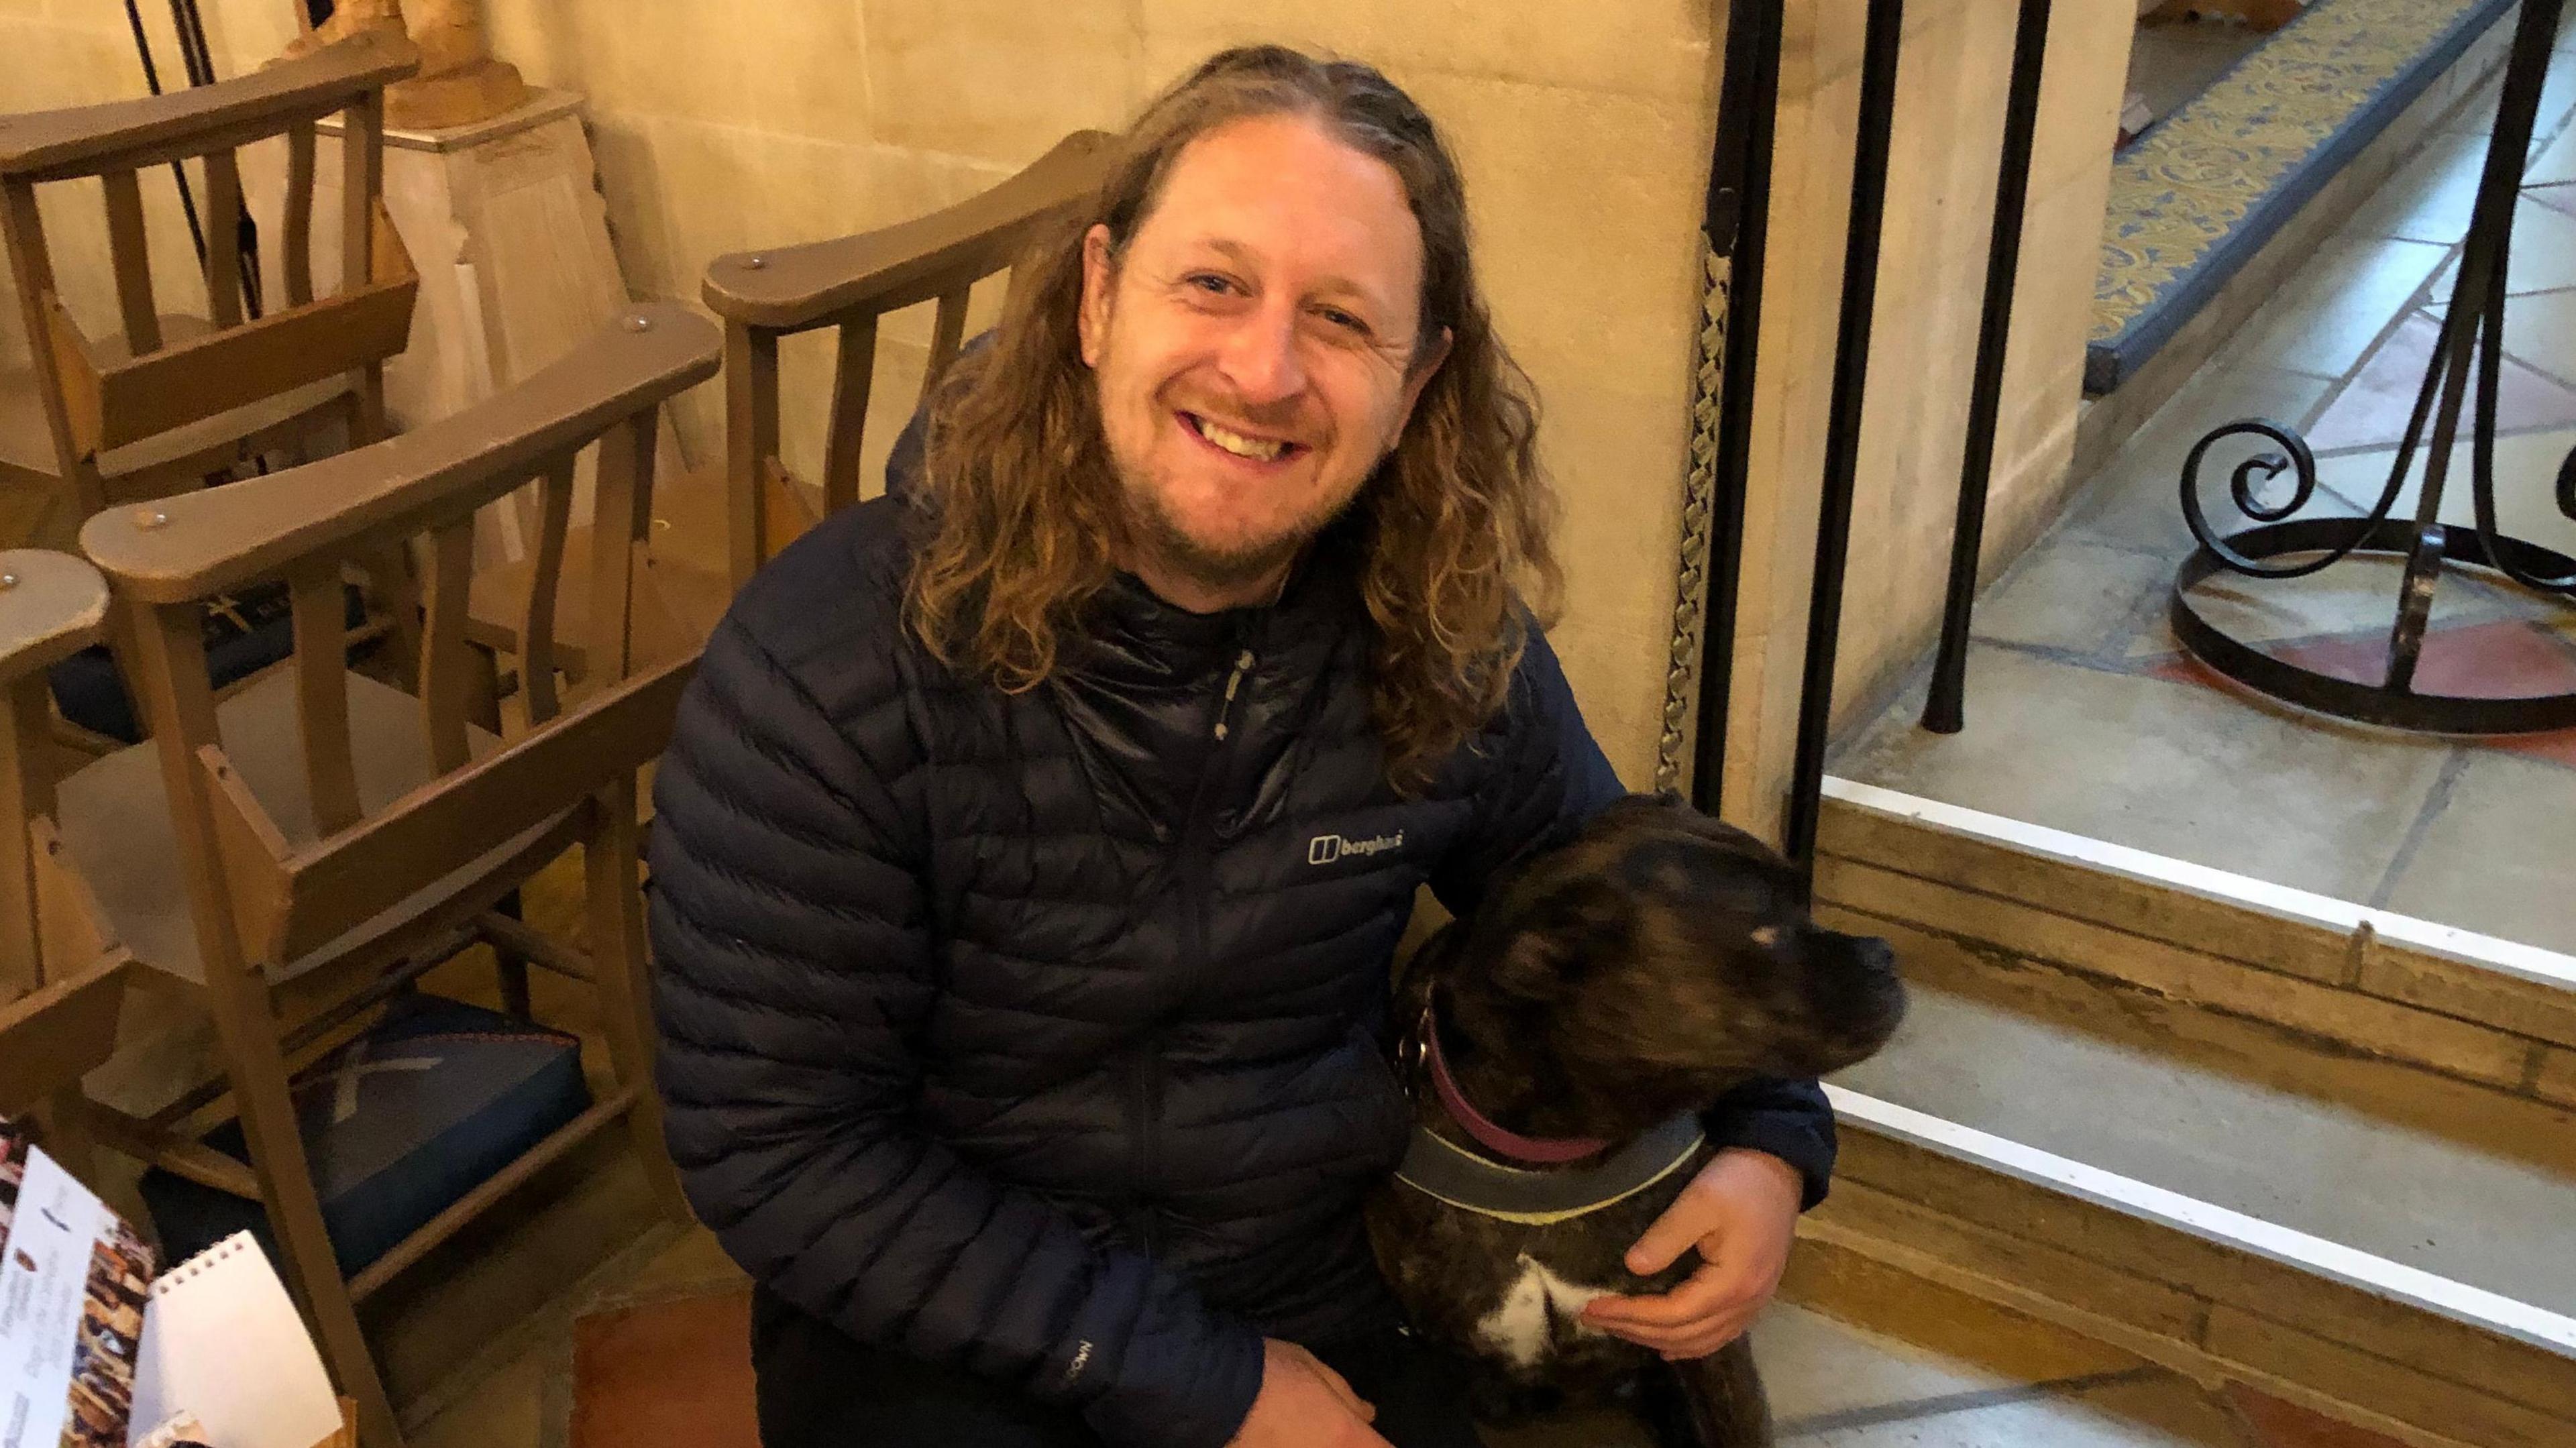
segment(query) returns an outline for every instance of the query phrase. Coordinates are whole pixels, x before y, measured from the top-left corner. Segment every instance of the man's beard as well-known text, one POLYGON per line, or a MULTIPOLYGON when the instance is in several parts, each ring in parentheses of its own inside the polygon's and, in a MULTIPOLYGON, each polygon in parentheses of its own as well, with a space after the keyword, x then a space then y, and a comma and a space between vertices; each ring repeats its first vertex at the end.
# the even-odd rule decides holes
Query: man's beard
POLYGON ((1350 506, 1359 490, 1306 518, 1300 519, 1279 535, 1230 548, 1211 546, 1191 536, 1163 506, 1161 492, 1153 487, 1123 487, 1136 543, 1164 565, 1212 591, 1228 591, 1260 581, 1286 565, 1350 506))

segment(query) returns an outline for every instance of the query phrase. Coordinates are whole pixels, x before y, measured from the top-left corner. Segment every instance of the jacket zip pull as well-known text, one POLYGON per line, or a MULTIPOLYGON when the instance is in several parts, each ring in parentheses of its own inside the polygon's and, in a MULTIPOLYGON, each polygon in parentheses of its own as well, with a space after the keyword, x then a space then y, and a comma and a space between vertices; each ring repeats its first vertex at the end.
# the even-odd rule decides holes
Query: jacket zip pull
POLYGON ((1227 715, 1246 674, 1256 662, 1254 653, 1247 648, 1239 653, 1224 690, 1219 716, 1213 731, 1214 737, 1221 741, 1227 737, 1229 730, 1227 715))

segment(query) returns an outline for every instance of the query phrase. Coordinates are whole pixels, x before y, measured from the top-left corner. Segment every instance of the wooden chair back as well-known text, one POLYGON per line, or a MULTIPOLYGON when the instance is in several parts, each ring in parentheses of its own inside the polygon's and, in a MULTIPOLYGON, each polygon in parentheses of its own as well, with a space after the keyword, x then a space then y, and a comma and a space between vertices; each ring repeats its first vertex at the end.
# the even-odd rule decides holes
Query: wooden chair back
POLYGON ((488 402, 399 438, 280 473, 96 515, 82 530, 82 546, 111 581, 132 639, 132 662, 171 799, 209 987, 296 959, 642 766, 658 751, 694 655, 630 680, 631 586, 621 530, 594 530, 593 540, 621 556, 591 570, 589 698, 565 713, 549 659, 577 451, 598 440, 597 507, 617 517, 649 495, 658 404, 716 371, 717 332, 679 306, 638 307, 613 328, 488 402), (198 621, 205 600, 272 578, 293 597, 295 709, 309 819, 273 817, 234 769, 218 732, 198 621), (352 739, 344 577, 406 544, 427 560, 417 699, 427 781, 372 808, 361 799, 352 739), (467 601, 474 510, 534 479, 540 485, 542 525, 522 611, 528 732, 503 747, 469 728, 467 601))
POLYGON ((47 1147, 77 1174, 87 1175, 92 1165, 77 1103, 81 1078, 112 1055, 128 959, 75 944, 69 912, 43 899, 33 858, 36 829, 54 808, 55 760, 46 704, 45 669, 103 637, 109 595, 105 582, 87 562, 63 553, 25 549, 0 551, 0 699, 6 699, 6 718, 0 718, 0 1118, 41 1113, 47 1147))
MULTIPOLYGON (((304 57, 247 76, 147 99, 0 117, 0 229, 12 266, 59 474, 84 515, 123 499, 157 496, 233 459, 246 437, 212 425, 175 452, 122 466, 117 452, 343 374, 350 388, 338 397, 356 445, 384 435, 381 363, 406 347, 417 279, 382 204, 384 86, 417 70, 418 52, 393 30, 369 30, 304 57), (122 334, 120 346, 85 335, 63 303, 36 198, 37 185, 94 178, 102 189, 122 334), (200 161, 205 331, 187 338, 167 335, 148 260, 140 174, 149 167, 192 159, 200 161), (280 247, 284 302, 254 319, 246 315, 240 230, 244 207, 237 148, 279 135, 288 149, 283 214, 270 232, 280 247), (337 290, 317 298, 311 264, 317 121, 345 112, 337 290)), ((275 433, 311 420, 301 417, 266 427, 275 433)))
POLYGON ((23 996, 48 983, 44 934, 45 911, 40 908, 31 829, 54 812, 56 765, 48 705, 47 668, 104 638, 109 594, 104 580, 90 564, 72 555, 40 549, 0 550, 0 698, 5 698, 6 717, 0 720, 0 1003, 23 996))
POLYGON ((726 562, 735 589, 792 537, 789 523, 775 516, 777 502, 797 498, 779 454, 778 338, 830 326, 839 332, 820 491, 825 515, 858 501, 861 446, 874 374, 878 320, 889 312, 936 298, 936 317, 923 389, 927 397, 961 347, 971 287, 1006 268, 1103 179, 1117 140, 1111 134, 1086 130, 1070 135, 1023 171, 967 202, 897 226, 809 244, 721 256, 709 265, 701 299, 726 322, 726 562))

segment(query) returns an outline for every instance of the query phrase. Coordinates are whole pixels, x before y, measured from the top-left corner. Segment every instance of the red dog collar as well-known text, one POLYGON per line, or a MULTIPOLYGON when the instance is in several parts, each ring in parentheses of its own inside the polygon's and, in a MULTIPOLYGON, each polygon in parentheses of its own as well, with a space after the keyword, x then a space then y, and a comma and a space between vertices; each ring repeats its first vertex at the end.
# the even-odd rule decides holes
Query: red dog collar
POLYGON ((1506 1131, 1475 1110, 1458 1087, 1444 1057, 1430 1003, 1426 1002, 1421 1027, 1423 1047, 1437 1098, 1452 1120, 1479 1144, 1510 1159, 1533 1165, 1565 1165, 1599 1154, 1612 1144, 1603 1138, 1533 1138, 1506 1131))

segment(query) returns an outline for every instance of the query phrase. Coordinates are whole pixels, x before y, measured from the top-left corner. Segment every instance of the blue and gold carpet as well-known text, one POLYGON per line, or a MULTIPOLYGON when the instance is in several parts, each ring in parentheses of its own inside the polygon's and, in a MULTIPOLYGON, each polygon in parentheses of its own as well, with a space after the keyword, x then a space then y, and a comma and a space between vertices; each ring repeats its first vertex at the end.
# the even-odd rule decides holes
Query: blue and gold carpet
POLYGON ((2137 372, 2289 219, 2513 6, 2513 0, 2315 0, 2303 14, 2115 157, 2085 382, 2088 394, 2103 395, 2137 372))

